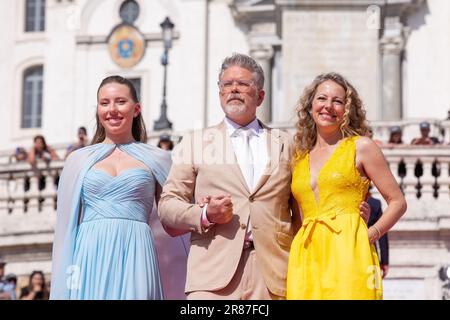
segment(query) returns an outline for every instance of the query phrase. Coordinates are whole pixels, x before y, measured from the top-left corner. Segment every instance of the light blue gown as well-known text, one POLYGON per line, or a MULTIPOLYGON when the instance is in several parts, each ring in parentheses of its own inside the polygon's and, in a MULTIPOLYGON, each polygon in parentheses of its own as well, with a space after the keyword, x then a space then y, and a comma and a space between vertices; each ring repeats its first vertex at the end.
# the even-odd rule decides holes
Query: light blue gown
POLYGON ((95 299, 148 299, 155 300, 163 297, 154 239, 148 224, 149 219, 148 215, 151 211, 153 205, 155 189, 155 181, 151 172, 142 168, 129 169, 114 177, 103 171, 92 167, 85 176, 81 193, 82 197, 83 214, 76 239, 73 264, 79 268, 80 284, 70 290, 70 299, 90 300, 95 299))
POLYGON ((171 165, 170 153, 142 143, 131 143, 122 145, 98 144, 74 151, 65 162, 58 187, 57 215, 53 245, 52 266, 51 299, 162 299, 163 295, 154 238, 148 223, 154 200, 155 183, 163 185, 171 165), (131 168, 114 177, 94 167, 96 163, 107 157, 115 148, 119 148, 129 155, 145 164, 147 168, 131 168))

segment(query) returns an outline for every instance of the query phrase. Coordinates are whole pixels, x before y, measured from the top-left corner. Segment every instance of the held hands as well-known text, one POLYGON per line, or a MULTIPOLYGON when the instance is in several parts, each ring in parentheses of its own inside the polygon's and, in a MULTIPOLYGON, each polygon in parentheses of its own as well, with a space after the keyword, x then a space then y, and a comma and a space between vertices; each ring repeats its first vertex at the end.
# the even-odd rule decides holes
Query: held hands
POLYGON ((202 198, 197 201, 197 204, 202 208, 207 204, 208 204, 211 198, 211 196, 207 196, 202 198))
MULTIPOLYGON (((367 225, 370 217, 371 209, 370 211, 370 206, 367 202, 363 201, 360 205, 359 210, 360 208, 360 214, 367 225)), ((377 227, 372 226, 368 229, 368 233, 370 244, 372 244, 376 242, 381 236, 381 235, 377 227)))
POLYGON ((382 277, 383 279, 387 276, 389 268, 389 266, 385 264, 380 264, 380 268, 382 272, 382 277))
POLYGON ((359 207, 360 211, 361 218, 362 217, 367 225, 370 217, 371 209, 370 211, 370 206, 367 202, 363 201, 363 203, 362 201, 359 207))
POLYGON ((197 203, 202 209, 207 203, 208 205, 206 213, 208 221, 212 223, 223 224, 227 223, 232 220, 233 212, 233 207, 230 195, 221 195, 219 196, 207 196, 200 199, 197 203))

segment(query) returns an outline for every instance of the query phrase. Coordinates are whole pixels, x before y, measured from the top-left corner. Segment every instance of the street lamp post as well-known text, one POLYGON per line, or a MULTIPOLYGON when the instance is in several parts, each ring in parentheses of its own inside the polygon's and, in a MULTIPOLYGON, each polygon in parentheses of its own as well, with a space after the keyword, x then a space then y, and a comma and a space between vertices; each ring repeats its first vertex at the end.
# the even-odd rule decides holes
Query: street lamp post
POLYGON ((154 131, 168 129, 172 129, 172 123, 168 120, 167 115, 166 92, 167 67, 168 63, 168 51, 172 47, 173 31, 174 25, 167 16, 164 21, 160 25, 162 29, 162 33, 164 46, 164 52, 161 58, 161 64, 163 65, 164 69, 163 92, 163 96, 161 106, 161 114, 159 119, 154 122, 154 128, 153 126, 154 131))

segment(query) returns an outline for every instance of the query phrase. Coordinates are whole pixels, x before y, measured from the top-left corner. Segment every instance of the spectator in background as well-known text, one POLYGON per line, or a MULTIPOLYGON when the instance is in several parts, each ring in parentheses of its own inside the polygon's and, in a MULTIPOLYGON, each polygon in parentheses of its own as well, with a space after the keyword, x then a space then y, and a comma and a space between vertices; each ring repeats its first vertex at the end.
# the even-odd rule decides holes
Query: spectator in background
POLYGON ((433 145, 438 144, 440 143, 437 137, 430 137, 430 123, 425 121, 420 123, 419 128, 420 126, 421 137, 415 138, 411 141, 412 146, 413 145, 433 145))
POLYGON ((70 153, 76 150, 84 147, 88 145, 88 141, 87 132, 86 128, 82 126, 83 127, 79 127, 77 132, 78 140, 76 143, 69 145, 66 152, 65 159, 67 158, 70 153))
POLYGON ((162 134, 160 137, 160 139, 157 145, 160 148, 164 150, 170 151, 174 148, 174 144, 169 135, 167 134, 162 134))
MULTIPOLYGON (((10 155, 9 161, 10 163, 14 163, 25 162, 28 160, 28 154, 24 147, 17 147, 14 153, 10 155)), ((11 190, 15 190, 17 186, 17 181, 14 179, 10 179, 8 182, 9 186, 11 190)), ((24 190, 28 192, 30 185, 29 177, 25 175, 24 184, 24 190)))
POLYGON ((0 258, 0 300, 8 300, 15 299, 15 288, 11 284, 6 278, 4 280, 4 274, 6 262, 0 258))
POLYGON ((396 145, 400 145, 403 144, 402 135, 402 130, 400 126, 394 126, 390 128, 390 136, 388 142, 388 146, 394 147, 392 146, 396 145))
MULTIPOLYGON (((379 259, 380 264, 380 268, 382 272, 382 278, 385 278, 388 273, 389 265, 389 254, 388 233, 386 233, 374 243, 379 259)), ((382 215, 382 208, 381 201, 378 199, 373 197, 370 191, 372 187, 371 186, 368 193, 368 198, 367 202, 369 203, 370 209, 370 216, 368 224, 368 227, 370 227, 376 223, 382 215)))
POLYGON ((13 160, 15 161, 13 162, 18 162, 27 161, 28 157, 28 154, 24 147, 17 147, 14 153, 14 154, 11 155, 10 159, 13 160))
POLYGON ((46 162, 50 162, 52 160, 57 160, 60 158, 59 157, 56 153, 53 148, 48 145, 47 144, 45 139, 42 135, 38 135, 34 137, 34 142, 33 146, 28 155, 28 161, 32 166, 36 166, 37 160, 42 160, 46 162))
POLYGON ((46 287, 45 277, 42 271, 33 271, 30 277, 29 285, 21 289, 20 300, 48 300, 49 296, 49 293, 46 287))
MULTIPOLYGON (((42 135, 38 135, 34 137, 34 142, 33 146, 28 155, 28 161, 31 165, 36 175, 39 179, 39 184, 38 186, 39 190, 43 190, 45 187, 45 178, 37 168, 37 161, 42 160, 48 163, 52 160, 58 160, 59 158, 54 149, 47 144, 45 139, 42 135)), ((55 183, 57 185, 57 177, 55 183)), ((26 183, 26 191, 27 189, 27 181, 26 183)))
POLYGON ((7 285, 9 291, 10 289, 11 294, 11 298, 12 300, 16 300, 17 299, 16 295, 17 277, 15 274, 11 273, 10 273, 6 275, 5 278, 7 285))

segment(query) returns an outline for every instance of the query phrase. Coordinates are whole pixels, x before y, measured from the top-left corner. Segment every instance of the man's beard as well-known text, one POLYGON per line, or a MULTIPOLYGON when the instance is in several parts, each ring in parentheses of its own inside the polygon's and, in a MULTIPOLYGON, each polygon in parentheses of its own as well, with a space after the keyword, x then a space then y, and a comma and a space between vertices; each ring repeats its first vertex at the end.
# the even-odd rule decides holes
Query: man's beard
POLYGON ((234 115, 238 116, 246 113, 247 109, 245 103, 241 103, 237 104, 233 103, 227 103, 224 108, 227 115, 234 115))
POLYGON ((229 98, 228 96, 228 101, 224 108, 227 115, 233 115, 238 116, 244 114, 247 110, 247 108, 242 98, 239 94, 230 94, 229 98))

